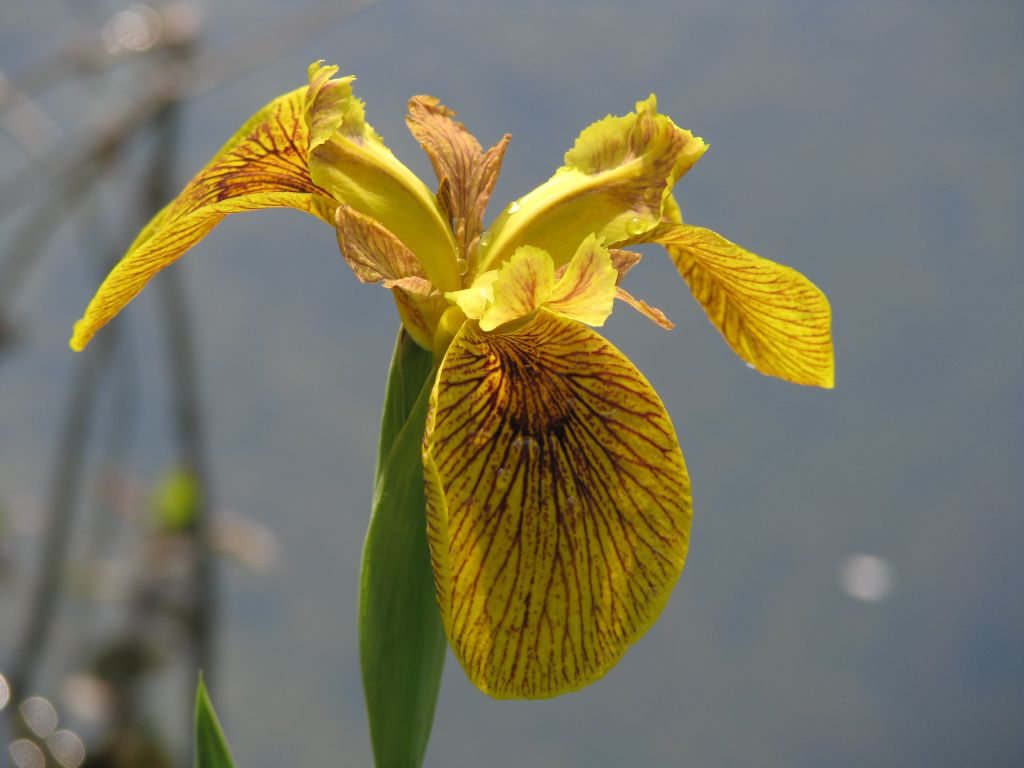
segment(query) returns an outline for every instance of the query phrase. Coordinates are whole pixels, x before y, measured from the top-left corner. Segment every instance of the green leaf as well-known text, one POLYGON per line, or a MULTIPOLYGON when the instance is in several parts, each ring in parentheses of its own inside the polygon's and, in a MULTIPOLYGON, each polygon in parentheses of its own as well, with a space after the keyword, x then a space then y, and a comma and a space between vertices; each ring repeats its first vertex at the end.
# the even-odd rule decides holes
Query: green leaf
POLYGON ((360 600, 360 650, 364 687, 376 767, 381 768, 418 768, 422 763, 431 728, 447 646, 436 601, 427 539, 421 446, 432 384, 436 373, 432 353, 419 347, 402 331, 396 344, 385 399, 372 514, 363 552, 360 600))
POLYGON ((196 697, 195 724, 195 768, 234 768, 234 763, 231 757, 228 746, 202 677, 200 673, 196 697))

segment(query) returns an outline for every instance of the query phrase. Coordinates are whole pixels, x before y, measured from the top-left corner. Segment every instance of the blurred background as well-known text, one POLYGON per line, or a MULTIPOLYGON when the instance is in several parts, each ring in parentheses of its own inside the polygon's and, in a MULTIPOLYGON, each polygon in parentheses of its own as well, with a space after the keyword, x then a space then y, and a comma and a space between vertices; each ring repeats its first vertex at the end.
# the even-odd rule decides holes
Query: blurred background
POLYGON ((156 282, 81 356, 67 350, 68 334, 102 276, 140 228, 259 106, 304 82, 307 64, 321 57, 356 75, 369 118, 397 155, 432 185, 430 165, 402 124, 407 97, 429 92, 454 108, 486 146, 512 132, 494 209, 548 178, 581 128, 656 91, 661 109, 712 146, 677 189, 687 219, 805 273, 832 299, 838 384, 831 393, 789 385, 748 371, 720 339, 666 259, 655 251, 629 276, 629 291, 666 311, 678 329, 666 334, 635 313, 617 312, 604 331, 650 378, 676 423, 694 482, 695 518, 689 564, 661 620, 603 680, 579 693, 544 702, 490 701, 448 659, 427 766, 1019 766, 1024 764, 1024 472, 1024 7, 1016 0, 968 3, 657 0, 607 2, 339 0, 325 5, 269 0, 137 5, 107 0, 4 0, 0 19, 0 763, 71 766, 187 765, 195 667, 203 666, 239 767, 371 764, 358 667, 355 603, 383 384, 398 321, 387 293, 354 280, 323 222, 290 210, 233 216, 156 282))

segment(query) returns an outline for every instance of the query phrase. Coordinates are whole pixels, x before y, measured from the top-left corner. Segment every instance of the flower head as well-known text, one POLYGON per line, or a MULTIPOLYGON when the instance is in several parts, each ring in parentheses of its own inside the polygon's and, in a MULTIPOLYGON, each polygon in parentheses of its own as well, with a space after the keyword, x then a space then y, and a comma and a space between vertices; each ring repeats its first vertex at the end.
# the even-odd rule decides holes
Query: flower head
POLYGON ((628 359, 597 333, 620 299, 666 329, 673 326, 663 313, 628 294, 619 283, 641 257, 627 248, 637 243, 661 243, 725 340, 741 358, 762 372, 798 383, 832 387, 833 361, 829 306, 823 294, 800 274, 738 247, 710 230, 684 224, 672 190, 708 146, 659 112, 653 95, 625 116, 603 118, 582 132, 551 179, 507 206, 485 230, 484 216, 510 137, 487 150, 433 97, 417 96, 409 102, 407 125, 429 155, 439 182, 436 194, 394 157, 365 118, 364 104, 352 94, 353 77, 336 78, 337 68, 317 63, 309 70, 309 86, 277 98, 254 116, 142 233, 104 283, 76 327, 71 345, 78 350, 160 270, 178 258, 229 213, 280 206, 304 209, 335 227, 341 252, 359 280, 391 289, 404 328, 438 360, 422 451, 427 499, 426 522, 438 602, 447 637, 472 682, 498 697, 544 697, 579 688, 602 676, 657 618, 684 566, 691 522, 690 482, 674 428, 656 392, 628 359))

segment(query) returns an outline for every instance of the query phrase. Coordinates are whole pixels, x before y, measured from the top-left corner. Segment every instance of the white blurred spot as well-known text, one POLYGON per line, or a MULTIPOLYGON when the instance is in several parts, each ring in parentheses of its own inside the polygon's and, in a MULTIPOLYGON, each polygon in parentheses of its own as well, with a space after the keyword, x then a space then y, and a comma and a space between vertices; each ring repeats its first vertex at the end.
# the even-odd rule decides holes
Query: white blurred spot
POLYGON ((212 523, 211 537, 213 548, 221 554, 235 559, 244 566, 256 571, 272 570, 279 562, 279 549, 276 537, 270 529, 255 521, 233 513, 227 513, 215 517, 212 523))
POLYGON ((41 749, 34 743, 27 739, 20 739, 13 742, 9 745, 8 750, 13 759, 16 768, 44 768, 46 763, 44 755, 41 749))
POLYGON ((892 566, 882 558, 872 555, 858 553, 849 556, 842 565, 839 572, 839 581, 844 591, 852 598, 867 602, 878 602, 888 597, 894 586, 895 576, 892 566))
POLYGON ((0 674, 0 710, 3 710, 10 698, 10 686, 3 674, 0 674))
POLYGON ((46 698, 39 696, 33 696, 23 701, 19 708, 22 717, 30 729, 41 738, 45 738, 56 729, 58 721, 58 715, 52 704, 46 698))
POLYGON ((94 675, 86 674, 74 674, 65 679, 61 688, 61 702, 68 712, 82 719, 94 721, 101 721, 109 718, 113 708, 113 694, 108 683, 94 675))
POLYGON ((48 737, 46 743, 51 753, 62 768, 79 768, 86 758, 86 752, 84 744, 79 736, 70 730, 61 730, 55 732, 48 737))
POLYGON ((146 50, 154 45, 160 37, 162 25, 160 15, 151 8, 143 5, 135 5, 114 15, 103 28, 102 37, 104 45, 110 54, 115 55, 131 52, 138 52, 146 50))

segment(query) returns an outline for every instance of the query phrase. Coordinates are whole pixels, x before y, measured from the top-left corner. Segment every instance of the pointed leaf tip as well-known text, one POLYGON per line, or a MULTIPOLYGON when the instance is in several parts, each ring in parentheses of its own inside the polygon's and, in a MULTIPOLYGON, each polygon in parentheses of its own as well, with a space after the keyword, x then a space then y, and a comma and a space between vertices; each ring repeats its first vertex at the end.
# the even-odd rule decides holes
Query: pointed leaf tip
POLYGON ((195 719, 195 768, 234 768, 235 764, 232 758, 220 724, 207 690, 201 673, 200 672, 196 696, 195 719))

